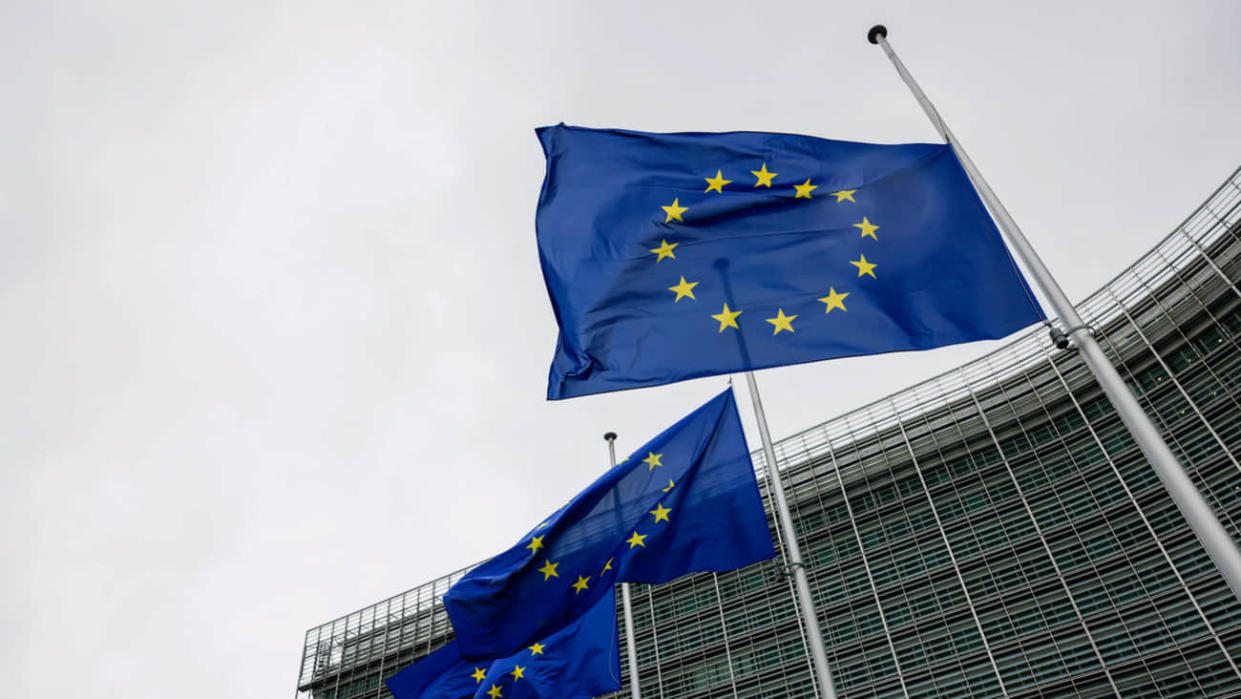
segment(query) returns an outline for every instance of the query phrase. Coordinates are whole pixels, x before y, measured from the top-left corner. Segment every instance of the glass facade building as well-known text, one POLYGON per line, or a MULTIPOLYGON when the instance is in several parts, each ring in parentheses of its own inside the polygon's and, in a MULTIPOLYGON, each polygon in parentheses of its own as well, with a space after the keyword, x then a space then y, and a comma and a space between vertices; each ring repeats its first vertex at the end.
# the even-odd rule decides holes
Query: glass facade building
MULTIPOLYGON (((1073 348, 1058 350, 1040 326, 983 358, 779 442, 776 446, 838 690, 842 697, 1241 696, 1241 610, 1073 348)), ((1241 539, 1241 180, 1241 169, 1154 249, 1077 307, 1237 542, 1241 539)), ((698 574, 661 586, 633 585, 639 681, 645 697, 815 697, 789 579, 778 560, 723 574, 698 574)), ((465 571, 459 571, 307 631, 297 690, 299 699, 346 699, 388 696, 381 680, 452 638, 439 596, 465 571)))

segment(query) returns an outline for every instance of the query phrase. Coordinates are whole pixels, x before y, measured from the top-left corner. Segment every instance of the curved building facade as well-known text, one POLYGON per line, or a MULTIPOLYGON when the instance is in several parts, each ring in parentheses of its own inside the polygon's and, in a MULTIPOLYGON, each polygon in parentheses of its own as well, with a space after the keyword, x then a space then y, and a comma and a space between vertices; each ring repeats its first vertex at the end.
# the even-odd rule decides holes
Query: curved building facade
MULTIPOLYGON (((977 361, 783 440, 775 446, 813 589, 838 691, 842 697, 1152 697, 1241 696, 1241 610, 1073 348, 1057 349, 1041 326, 977 361)), ((1241 542, 1241 183, 1239 169, 1188 219, 1141 259, 1077 307, 1235 540, 1241 542)), ((698 574, 663 586, 633 585, 639 681, 645 697, 815 697, 790 583, 778 560, 723 574, 698 574)), ((381 680, 450 640, 452 630, 438 598, 465 571, 459 571, 307 631, 296 695, 325 699, 389 696, 381 680)))

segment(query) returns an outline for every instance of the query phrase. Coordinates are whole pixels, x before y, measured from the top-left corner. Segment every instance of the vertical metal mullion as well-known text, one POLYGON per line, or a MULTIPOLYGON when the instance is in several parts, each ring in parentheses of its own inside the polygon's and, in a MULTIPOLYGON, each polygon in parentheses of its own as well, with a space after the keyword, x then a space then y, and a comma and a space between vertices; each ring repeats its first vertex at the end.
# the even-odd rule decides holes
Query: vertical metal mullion
MULTIPOLYGON (((1211 321, 1217 327, 1224 327, 1219 319, 1202 298, 1181 273, 1181 270, 1170 264, 1162 253, 1157 249, 1153 252, 1171 268, 1173 274, 1211 321)), ((1181 325, 1166 306, 1147 280, 1138 275, 1134 274, 1141 286, 1153 302, 1170 321, 1174 330, 1184 340, 1185 344, 1191 344, 1191 340, 1181 325)), ((1241 349, 1235 338, 1231 334, 1226 333, 1229 342, 1236 348, 1241 349)), ((1105 290, 1115 299, 1115 296, 1110 287, 1105 290)), ((1212 375, 1218 377, 1214 372, 1208 368, 1212 375)))
MULTIPOLYGON (((294 699, 300 699, 300 687, 304 685, 312 686, 315 676, 315 668, 318 664, 320 641, 322 634, 322 625, 313 629, 315 634, 314 655, 309 655, 311 629, 306 632, 301 663, 299 670, 298 681, 294 691, 294 699), (309 675, 309 681, 307 681, 307 665, 308 659, 310 664, 309 675)), ((313 689, 308 690, 308 695, 313 695, 313 689)))
POLYGON ((335 681, 333 685, 332 695, 332 699, 339 699, 341 678, 344 673, 345 663, 345 649, 347 645, 348 633, 348 615, 340 620, 342 625, 341 644, 341 660, 336 670, 335 681))
POLYGON ((419 657, 417 648, 419 632, 421 625, 421 616, 422 592, 425 585, 417 588, 414 605, 414 620, 412 636, 412 640, 410 645, 413 658, 415 660, 419 657))
MULTIPOLYGON (((793 576, 789 571, 787 555, 787 548, 784 544, 783 528, 779 525, 776 507, 772 473, 774 469, 779 468, 778 461, 767 465, 767 456, 761 449, 758 453, 763 455, 765 468, 763 470, 767 498, 766 509, 769 518, 769 526, 776 531, 778 548, 781 562, 781 572, 785 580, 795 611, 799 608, 796 588, 793 576)), ((815 669, 804 621, 800 613, 795 613, 798 631, 805 653, 805 659, 811 678, 815 677, 815 669)), ((790 504, 790 512, 794 505, 790 504)), ((786 678, 784 685, 788 686, 786 678)))
POLYGON ((423 655, 432 653, 432 648, 431 644, 435 631, 435 624, 437 607, 442 604, 436 592, 438 580, 432 581, 430 595, 429 616, 428 623, 426 653, 423 655))
MULTIPOLYGON (((1225 188, 1230 186, 1241 195, 1241 187, 1237 183, 1237 178, 1241 173, 1241 168, 1237 169, 1229 179, 1216 190, 1202 205, 1201 210, 1207 212, 1215 221, 1215 225, 1210 227, 1221 229, 1221 237, 1228 237, 1235 241, 1241 241, 1241 237, 1236 234, 1233 223, 1230 223, 1210 206, 1225 188)), ((1234 293, 1241 297, 1241 291, 1216 265, 1199 243, 1185 231, 1185 225, 1189 219, 1177 228, 1192 244, 1221 278, 1231 287, 1234 293)), ((1232 206, 1229 212, 1236 211, 1241 202, 1232 206)))
MULTIPOLYGON (((380 699, 384 687, 383 674, 387 651, 390 621, 391 619, 391 608, 392 598, 390 598, 383 603, 386 604, 385 620, 383 626, 375 631, 381 631, 383 635, 383 639, 380 650, 380 661, 378 671, 378 676, 379 680, 376 687, 375 698, 380 699)), ((398 625, 398 635, 400 631, 400 627, 398 625)))
MULTIPOLYGON (((884 613, 877 594, 877 586, 873 581, 873 572, 870 568, 864 544, 860 536, 860 529, 856 525, 856 518, 844 482, 844 475, 836 455, 836 450, 829 448, 828 454, 836 471, 848 517, 858 546, 858 554, 862 559, 872 592, 876 599, 876 607, 889 638, 889 643, 903 692, 908 696, 907 686, 884 613)), ((850 438, 849 444, 856 462, 855 468, 856 472, 855 481, 863 483, 868 493, 873 491, 864 457, 858 445, 861 439, 846 415, 844 421, 846 425, 845 432, 850 438)), ((877 429, 875 433, 876 447, 879 451, 886 471, 892 472, 893 466, 882 443, 881 431, 877 429)), ((905 585, 902 581, 900 585, 901 598, 907 605, 909 600, 905 592, 905 585)), ((914 546, 921 557, 921 550, 917 542, 917 537, 911 531, 914 546)), ((921 634, 916 630, 916 623, 910 632, 921 643, 921 634)), ((898 498, 898 503, 904 508, 904 498, 898 498)), ((881 509, 876 500, 876 511, 881 509)), ((871 425, 877 424, 873 419, 871 425)))
MULTIPOLYGON (((1170 320, 1174 329, 1180 336, 1186 345, 1192 346, 1192 341, 1155 291, 1144 278, 1134 274, 1134 277, 1145 291, 1148 298, 1159 308, 1161 313, 1170 320)), ((1207 304, 1178 272, 1174 270, 1174 273, 1216 327, 1224 328, 1220 320, 1207 304)), ((1124 305, 1115 294, 1109 286, 1105 290, 1126 316, 1130 318, 1130 323, 1137 329, 1138 323, 1131 318, 1124 305)), ((1241 351, 1241 345, 1231 333, 1227 332, 1225 327, 1225 335, 1229 343, 1237 349, 1241 351)), ((1162 363, 1162 358, 1154 348, 1154 344, 1142 334, 1145 343, 1162 363)), ((1218 374, 1208 365, 1205 369, 1223 385, 1218 374)), ((1241 408, 1241 402, 1229 391, 1229 398, 1241 408)), ((1175 373, 1166 367, 1170 377, 1174 377, 1175 373)), ((1161 255, 1161 259, 1166 259, 1161 255)), ((1237 291, 1240 296, 1241 291, 1237 291)))
MULTIPOLYGON (((1174 232, 1179 232, 1190 244, 1199 257, 1206 265, 1223 283, 1226 287, 1241 299, 1241 290, 1238 286, 1218 265, 1203 246, 1194 238, 1187 233, 1182 227, 1174 232)), ((1233 232, 1231 225, 1211 212, 1217 220, 1216 227, 1223 229, 1220 238, 1230 238, 1234 241, 1241 242, 1240 238, 1233 232)))
MULTIPOLYGON (((1165 441, 1173 443, 1185 454, 1185 448, 1181 443, 1181 439, 1172 428, 1171 422, 1160 415, 1155 409, 1154 402, 1145 394, 1137 396, 1135 391, 1135 399, 1148 409, 1152 420, 1165 436, 1165 441)), ((1174 373, 1169 372, 1169 379, 1182 395, 1194 413, 1209 431, 1213 431, 1203 414, 1174 373)), ((1202 482, 1201 486, 1195 485, 1201 493, 1208 493, 1218 503, 1219 498, 1196 464, 1190 463, 1186 457, 1183 461, 1183 468, 1190 477, 1197 473, 1202 482)), ((1132 371, 1122 359, 1120 351, 1113 345, 1109 337, 1104 335, 1099 345, 1112 353, 1118 360, 1119 371, 1124 373, 1133 384, 1137 383, 1132 371)), ((1236 528, 1237 524, 1227 512, 1221 512, 1211 508, 1217 519, 1225 518, 1236 528)), ((1139 335, 1145 344, 1147 349, 1162 362, 1155 348, 1139 330, 1139 335)), ((1225 453, 1229 453, 1225 447, 1225 453)))
MULTIPOLYGON (((849 520, 859 551, 870 587, 893 660, 897 670, 897 676, 904 696, 908 699, 909 694, 904 675, 880 597, 874 579, 857 523, 834 451, 829 444, 828 453, 836 475, 849 520)), ((882 518, 879 519, 881 529, 882 527, 882 518)))
MULTIPOLYGON (((308 659, 311 658, 309 651, 310 647, 310 640, 311 630, 315 631, 317 637, 320 633, 318 628, 314 629, 308 630, 305 636, 303 648, 303 653, 300 664, 297 683, 294 692, 294 699, 300 699, 300 687, 306 684, 305 679, 308 659)), ((314 659, 309 661, 312 668, 317 663, 318 653, 318 644, 316 641, 315 646, 314 659)), ((312 669, 310 674, 312 679, 314 674, 312 669)))
MULTIPOLYGON (((1036 535, 1051 563, 1058 579, 1109 684, 1117 697, 1122 696, 1093 637, 1073 596, 1063 572, 1058 564, 1025 494, 1012 468, 1008 458, 1004 453, 993 427, 971 385, 966 381, 965 386, 990 438, 997 451, 1022 504, 1035 529, 1036 535)), ((1014 415, 1019 413, 1001 384, 997 384, 1014 415)), ((957 422, 962 441, 967 441, 957 422)), ((1035 453, 1036 461, 1041 462, 1035 453)), ((1032 452, 1035 445, 1031 444, 1032 452)), ((1032 393, 1034 388, 1031 382, 1032 393)))
MULTIPOLYGON (((1122 313, 1148 348, 1158 363, 1168 375, 1173 384, 1201 421, 1224 453, 1237 469, 1241 471, 1241 465, 1231 452, 1226 444, 1211 425, 1197 403, 1178 379, 1175 373, 1159 353, 1141 328, 1122 303, 1112 295, 1122 313)), ((1241 409, 1241 404, 1218 376, 1210 367, 1206 366, 1207 370, 1220 386, 1224 387, 1229 398, 1237 407, 1241 409)), ((1144 401, 1147 405, 1153 409, 1153 401, 1145 399, 1145 395, 1140 395, 1139 399, 1144 401)), ((1185 338, 1187 345, 1189 340, 1185 338)))
POLYGON ((723 601, 718 582, 718 573, 712 572, 712 579, 717 600, 717 608, 719 615, 721 626, 721 630, 725 651, 725 655, 728 666, 730 681, 732 692, 734 699, 738 696, 732 656, 730 646, 728 639, 728 630, 723 607, 723 601))
MULTIPOLYGON (((1158 413, 1153 402, 1145 393, 1138 395, 1137 391, 1132 391, 1137 401, 1149 415, 1151 421, 1165 441, 1175 445, 1183 454, 1185 450, 1180 439, 1172 429, 1170 421, 1158 413)), ((1113 343, 1110 337, 1104 333, 1097 342, 1100 349, 1116 359, 1117 371, 1126 382, 1137 386, 1137 380, 1132 370, 1124 360, 1121 350, 1113 343)), ((1192 480, 1192 472, 1197 472, 1197 467, 1185 461, 1181 467, 1192 480)), ((1174 374, 1169 373, 1169 378, 1183 395, 1187 393, 1174 374)), ((1187 398, 1187 402, 1197 415, 1201 416, 1192 400, 1187 398)), ((1146 342, 1147 349, 1157 356, 1159 356, 1154 346, 1146 342)), ((1197 489, 1197 483, 1193 483, 1197 489)), ((1178 457, 1178 462, 1182 460, 1178 457)))
MULTIPOLYGON (((1241 679, 1241 669, 1233 659, 1220 638, 1219 634, 1205 614, 1194 595, 1178 571, 1173 564, 1173 569, 1183 590, 1211 635, 1215 640, 1217 645, 1228 660, 1238 678, 1241 679)), ((1169 370, 1169 376, 1171 380, 1190 406, 1199 420, 1216 438, 1224 452, 1236 467, 1237 462, 1222 441, 1218 437, 1204 415, 1179 381, 1174 373, 1169 370)), ((1150 408, 1155 417, 1162 425, 1169 438, 1178 443, 1179 441, 1169 426, 1154 410, 1153 402, 1141 395, 1138 400, 1143 400, 1150 408)), ((1163 360, 1153 345, 1147 338, 1142 330, 1130 319, 1131 323, 1138 332, 1139 336, 1145 344, 1148 349, 1166 369, 1171 369, 1163 364, 1163 360)), ((1215 494, 1211 485, 1197 467, 1186 460, 1186 466, 1191 467, 1197 472, 1202 481, 1203 489, 1211 493, 1218 503, 1219 498, 1215 494)), ((1220 513, 1216 516, 1226 517, 1232 522, 1232 518, 1225 513, 1220 513)), ((1126 373, 1130 373, 1125 362, 1120 362, 1120 366, 1125 368, 1126 373)), ((1128 318, 1130 317, 1121 304, 1122 313, 1128 318)), ((1112 351, 1119 359, 1119 352, 1112 346, 1112 351)), ((1188 340, 1182 332, 1182 336, 1188 345, 1188 340)), ((1172 318, 1165 310, 1165 314, 1172 318)), ((1160 303, 1161 310, 1164 307, 1160 303)), ((1175 319, 1172 320, 1175 326, 1175 319)))
MULTIPOLYGON (((1076 466, 1077 460, 1065 437, 1054 424, 1054 418, 1046 400, 1038 392, 1030 375, 1031 368, 1026 368, 1020 372, 1025 381, 1031 386, 1033 395, 1043 413, 1051 423, 1056 432, 1059 443, 1065 452, 1069 454, 1076 466)), ((1078 522, 1071 520, 1066 520, 1065 525, 1084 547, 1085 543, 1080 530, 1078 522)), ((1102 580, 1103 576, 1096 564, 1092 561, 1087 564, 1090 571, 1095 575, 1097 579, 1102 580)), ((1078 407, 1074 400, 1074 405, 1084 424, 1089 427, 1089 417, 1078 407)), ((1059 493, 1049 480, 1048 488, 1057 501, 1063 503, 1059 493)), ((1131 642, 1136 646, 1133 636, 1128 627, 1122 624, 1122 629, 1131 642)), ((1099 444, 1100 451, 1106 458, 1110 459, 1105 447, 1099 444)), ((1070 602, 1076 607, 1076 601, 1072 596, 1071 588, 1069 588, 1070 602)), ((1109 521, 1104 520, 1104 524, 1114 531, 1109 521)), ((1117 476, 1123 488, 1123 479, 1117 476)), ((1098 499, 1091 497, 1098 506, 1098 499)), ((1055 564, 1054 554, 1051 559, 1055 564)), ((1100 441, 1096 437, 1096 445, 1100 441)), ((1098 510, 1103 511, 1101 505, 1098 510)), ((1036 459, 1041 463, 1036 454, 1036 459)), ((1079 467, 1079 473, 1083 470, 1079 467)), ((1065 580, 1067 587, 1067 576, 1065 580)))
MULTIPOLYGON (((927 434, 930 438, 936 452, 946 468, 948 461, 938 439, 935 435, 935 431, 925 413, 920 416, 927 430, 927 434)), ((981 565, 986 570, 989 575, 995 576, 987 560, 987 555, 981 551, 981 546, 980 551, 978 565, 981 565)), ((964 525, 969 528, 971 534, 977 542, 977 534, 973 527, 972 516, 966 514, 964 525)), ((981 625, 981 620, 976 617, 976 622, 980 631, 980 636, 989 647, 989 643, 981 625)), ((958 480, 954 474, 953 479, 950 483, 955 493, 959 493, 962 487, 958 485, 958 480)), ((971 608, 976 610, 976 606, 972 600, 972 596, 968 596, 968 588, 965 586, 963 576, 960 576, 962 587, 966 589, 967 597, 970 601, 971 608)), ((977 478, 979 487, 983 493, 987 493, 985 480, 979 475, 977 478)), ((960 421, 956 419, 955 413, 950 412, 953 416, 953 422, 956 426, 959 434, 964 434, 960 427, 960 421)), ((968 442, 963 441, 962 445, 965 449, 965 453, 973 455, 968 446, 968 442)), ((951 408, 948 404, 947 398, 941 395, 941 399, 947 407, 951 408)), ((997 510, 998 517, 998 507, 994 505, 989 506, 997 510)), ((951 550, 951 546, 946 543, 947 548, 951 550)), ((1017 552, 1013 549, 1014 558, 1017 552)), ((1012 550, 1011 542, 1008 549, 1012 550)), ((954 564, 959 569, 959 564, 954 564)))
POLYGON ((1085 414, 1063 375, 1049 354, 1046 358, 1048 363, 1064 387, 1069 398, 1081 415, 1085 425, 1113 472, 1135 510, 1154 541, 1163 558, 1173 573, 1185 594, 1195 609, 1236 675, 1241 679, 1241 670, 1223 643, 1218 633, 1201 607, 1164 545, 1159 535, 1154 529, 1138 501, 1125 481, 1114 460, 1103 444, 1090 421, 1090 417, 1085 414))
POLYGON ((652 637, 652 644, 654 649, 657 685, 660 697, 660 699, 663 699, 664 693, 662 682, 662 673, 656 624, 655 607, 652 591, 652 586, 648 585, 646 587, 648 595, 648 608, 650 612, 652 637))
MULTIPOLYGON (((1241 290, 1214 261, 1200 244, 1182 228, 1177 229, 1195 248, 1213 271, 1238 298, 1241 298, 1241 290)), ((1228 232, 1228 226, 1224 228, 1228 232)))
MULTIPOLYGON (((796 488, 785 491, 787 501, 795 526, 800 528, 802 521, 801 510, 805 497, 798 497, 796 488)), ((814 571, 814 567, 807 562, 807 554, 803 551, 802 556, 803 569, 806 570, 808 583, 812 583, 811 598, 816 600, 816 593, 821 587, 821 582, 818 575, 814 571)), ((825 502, 812 464, 809 469, 811 475, 810 484, 812 488, 814 500, 820 512, 826 512, 825 502)), ((789 455, 782 442, 773 444, 773 453, 778 451, 777 462, 782 458, 787 462, 794 462, 793 458, 789 455)), ((807 655, 810 649, 807 639, 805 625, 800 612, 797 616, 803 642, 807 647, 807 655)), ((803 439, 800 463, 808 463, 811 459, 803 439)), ((832 649, 827 647, 827 627, 821 627, 820 631, 824 636, 825 651, 830 654, 832 649)), ((793 575, 790 573, 787 577, 796 603, 793 575)), ((814 604, 814 613, 818 615, 819 605, 817 599, 814 604)), ((781 547, 782 557, 787 555, 781 539, 781 547)), ((812 676, 815 670, 811 662, 812 676)), ((777 531, 781 531, 782 527, 776 526, 777 531)), ((810 542, 807 541, 807 550, 810 542)))
POLYGON ((947 551, 954 571, 981 639, 988 659, 999 683, 1004 697, 1009 695, 1004 679, 999 670, 989 641, 978 616, 970 593, 962 575, 961 570, 924 477, 901 417, 890 397, 889 401, 896 418, 896 424, 899 430, 915 471, 922 486, 942 540, 947 551))
MULTIPOLYGON (((1215 219, 1215 225, 1207 227, 1210 229, 1221 228, 1221 236, 1228 236, 1236 240, 1241 240, 1233 233, 1231 225, 1211 208, 1211 204, 1217 201, 1229 187, 1241 195, 1241 186, 1238 186, 1238 179, 1241 175, 1241 166, 1232 172, 1204 201, 1197 211, 1185 218, 1161 244, 1166 243, 1175 233, 1180 232, 1205 257, 1209 260, 1205 252, 1195 239, 1189 235, 1187 227, 1193 220, 1197 214, 1204 211, 1215 219)), ((1220 276, 1228 281, 1225 274, 1220 276)))
MULTIPOLYGON (((407 592, 401 596, 400 613, 396 643, 396 648, 394 652, 398 672, 401 668, 401 657, 407 641, 408 631, 406 620, 409 615, 409 601, 410 593, 407 592)), ((416 615, 414 619, 416 624, 416 615)))

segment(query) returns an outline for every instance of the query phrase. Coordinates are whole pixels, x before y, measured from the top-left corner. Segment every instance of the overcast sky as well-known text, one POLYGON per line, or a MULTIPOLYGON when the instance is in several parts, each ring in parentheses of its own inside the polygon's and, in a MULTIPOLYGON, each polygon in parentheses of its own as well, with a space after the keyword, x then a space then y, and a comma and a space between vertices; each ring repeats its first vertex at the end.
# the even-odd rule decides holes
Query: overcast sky
MULTIPOLYGON (((267 697, 292 695, 305 629, 496 553, 594 477, 607 461, 602 432, 618 431, 621 451, 632 449, 724 387, 723 377, 550 404, 543 399, 556 330, 537 264, 533 217, 544 165, 533 127, 558 122, 659 131, 754 129, 888 143, 936 140, 935 132, 866 31, 877 20, 1070 294, 1079 300, 1138 257, 1184 218, 1241 162, 1241 2, 922 2, 562 2, 61 2, 0 2, 0 554, 0 667, 6 696, 267 697)), ((837 361, 759 373, 773 434, 786 436, 997 347, 982 343, 926 353, 837 361)), ((743 412, 752 447, 759 446, 751 414, 743 412)))

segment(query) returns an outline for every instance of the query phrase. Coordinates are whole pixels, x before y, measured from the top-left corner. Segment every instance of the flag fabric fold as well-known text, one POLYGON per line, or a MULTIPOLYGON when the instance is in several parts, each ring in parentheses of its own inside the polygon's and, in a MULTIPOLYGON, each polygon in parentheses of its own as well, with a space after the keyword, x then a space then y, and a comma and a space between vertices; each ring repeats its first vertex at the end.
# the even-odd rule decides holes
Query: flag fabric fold
POLYGON ((691 378, 848 356, 928 348, 1004 336, 1045 318, 951 148, 944 144, 877 145, 757 132, 658 134, 561 126, 538 129, 548 166, 536 217, 541 265, 560 333, 549 377, 548 398, 555 399, 673 382, 691 378))
POLYGON ((570 623, 617 582, 662 583, 692 572, 730 570, 775 556, 767 521, 731 387, 642 446, 520 539, 512 548, 471 570, 445 594, 444 601, 464 658, 486 658, 507 655, 570 623))
POLYGON ((503 659, 483 662, 470 662, 462 659, 457 641, 452 642, 385 680, 395 699, 585 699, 621 689, 615 597, 610 587, 590 609, 568 626, 503 659))

